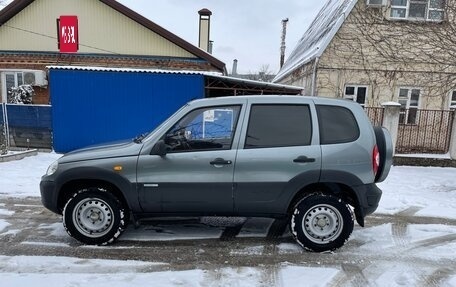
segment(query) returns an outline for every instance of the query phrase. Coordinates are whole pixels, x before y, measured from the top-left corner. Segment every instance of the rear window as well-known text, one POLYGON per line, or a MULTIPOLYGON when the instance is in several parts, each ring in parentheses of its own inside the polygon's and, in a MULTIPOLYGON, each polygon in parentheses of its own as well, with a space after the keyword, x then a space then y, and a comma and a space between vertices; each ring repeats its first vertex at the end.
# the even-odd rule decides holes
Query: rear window
POLYGON ((258 148, 279 147, 294 146, 309 145, 311 141, 312 130, 311 125, 310 111, 308 105, 291 105, 282 104, 278 105, 253 105, 251 109, 245 145, 245 149, 252 148, 258 148))
POLYGON ((350 110, 346 108, 338 106, 320 105, 316 105, 319 123, 320 139, 321 144, 332 144, 352 142, 359 138, 360 131, 356 119, 350 110))

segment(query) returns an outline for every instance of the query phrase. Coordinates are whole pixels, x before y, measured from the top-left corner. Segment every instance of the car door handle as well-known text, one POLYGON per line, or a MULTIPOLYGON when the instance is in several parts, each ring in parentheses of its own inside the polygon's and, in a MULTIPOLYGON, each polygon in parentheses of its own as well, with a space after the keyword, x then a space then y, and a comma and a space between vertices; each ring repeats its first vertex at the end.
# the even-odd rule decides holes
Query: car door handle
POLYGON ((306 156, 299 156, 293 160, 293 162, 298 163, 302 163, 315 162, 316 159, 314 158, 309 158, 306 156))
POLYGON ((215 166, 220 165, 227 165, 232 164, 232 161, 230 160, 226 160, 222 158, 218 158, 214 159, 214 160, 210 162, 210 164, 215 166))

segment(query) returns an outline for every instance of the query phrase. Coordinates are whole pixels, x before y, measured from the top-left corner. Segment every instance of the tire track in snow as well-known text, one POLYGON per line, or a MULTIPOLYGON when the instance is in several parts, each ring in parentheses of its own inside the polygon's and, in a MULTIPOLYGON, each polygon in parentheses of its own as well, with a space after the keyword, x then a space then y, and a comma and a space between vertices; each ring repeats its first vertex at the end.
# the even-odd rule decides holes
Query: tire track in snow
POLYGON ((264 283, 260 286, 268 286, 266 287, 273 286, 278 287, 282 286, 282 281, 281 283, 279 272, 279 267, 276 265, 270 265, 263 268, 262 267, 261 274, 261 282, 264 283))
POLYGON ((217 269, 213 269, 211 270, 207 270, 206 274, 205 275, 205 282, 211 282, 206 285, 208 286, 217 286, 221 284, 222 280, 222 274, 221 270, 217 269))
POLYGON ((29 241, 34 241, 44 236, 49 237, 48 231, 40 228, 43 225, 50 225, 59 222, 59 216, 54 214, 38 204, 33 198, 18 199, 10 198, 5 198, 4 207, 10 210, 14 211, 14 213, 9 219, 11 225, 3 230, 3 234, 9 231, 17 231, 5 236, 3 240, 7 240, 11 243, 15 245, 21 244, 22 242, 29 241))
POLYGON ((416 213, 422 209, 422 207, 415 206, 411 206, 406 209, 395 214, 396 216, 403 217, 411 217, 415 215, 416 213))
POLYGON ((408 233, 408 225, 410 224, 407 219, 413 217, 418 211, 422 209, 422 207, 412 206, 402 211, 397 213, 396 214, 396 221, 391 224, 391 230, 394 242, 397 246, 404 247, 409 246, 411 241, 410 237, 408 233))
MULTIPOLYGON (((364 275, 363 271, 359 265, 348 263, 342 263, 342 269, 343 275, 337 275, 335 279, 330 283, 332 287, 341 286, 364 287, 368 286, 372 286, 368 279, 364 275)), ((368 266, 364 266, 365 269, 368 266)))
POLYGON ((431 274, 427 275, 420 275, 419 277, 419 281, 417 282, 417 286, 427 287, 432 286, 441 286, 441 285, 445 280, 454 275, 456 270, 452 270, 448 268, 444 267, 434 270, 431 274))
POLYGON ((418 249, 420 249, 435 246, 435 247, 451 242, 456 241, 456 234, 446 234, 448 235, 444 235, 423 240, 418 241, 413 243, 406 249, 403 251, 415 251, 418 249))
POLYGON ((410 238, 408 235, 408 223, 402 222, 398 222, 396 223, 392 223, 391 226, 392 237, 394 242, 396 246, 405 247, 409 246, 410 242, 410 238))

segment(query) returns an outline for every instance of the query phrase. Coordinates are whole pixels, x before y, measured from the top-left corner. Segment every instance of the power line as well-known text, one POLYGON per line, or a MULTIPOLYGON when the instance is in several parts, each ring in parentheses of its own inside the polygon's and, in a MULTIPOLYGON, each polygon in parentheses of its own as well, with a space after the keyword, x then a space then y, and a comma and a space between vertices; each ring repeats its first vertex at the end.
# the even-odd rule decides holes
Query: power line
MULTIPOLYGON (((55 40, 57 44, 57 37, 44 34, 21 28, 16 27, 6 24, 4 24, 0 23, 0 27, 2 26, 6 27, 20 31, 43 37, 55 40)), ((79 46, 80 46, 108 53, 116 55, 122 55, 119 53, 115 52, 101 48, 100 48, 93 46, 80 43, 79 42, 79 46)))

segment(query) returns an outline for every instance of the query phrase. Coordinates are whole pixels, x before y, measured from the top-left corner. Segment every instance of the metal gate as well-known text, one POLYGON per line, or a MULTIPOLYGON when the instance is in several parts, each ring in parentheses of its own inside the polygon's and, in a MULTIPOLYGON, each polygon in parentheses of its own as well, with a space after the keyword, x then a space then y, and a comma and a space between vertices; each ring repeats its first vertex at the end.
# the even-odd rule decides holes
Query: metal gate
POLYGON ((443 154, 448 152, 451 138, 451 132, 454 116, 454 111, 444 110, 414 110, 412 111, 406 110, 401 112, 401 121, 408 117, 402 115, 409 115, 407 123, 400 123, 399 126, 396 148, 396 153, 422 153, 443 154), (413 120, 410 120, 410 115, 413 115, 413 120))
POLYGON ((1 129, 0 134, 0 145, 5 145, 6 147, 31 148, 52 149, 52 129, 51 106, 47 105, 34 105, 6 104, 3 102, 0 115, 0 125, 1 129))

